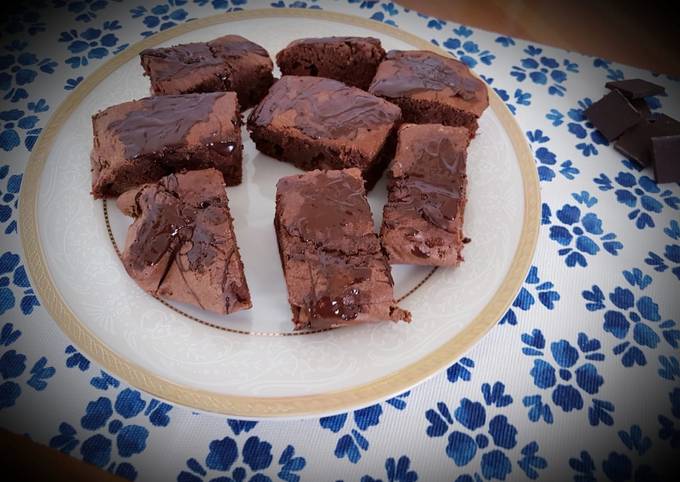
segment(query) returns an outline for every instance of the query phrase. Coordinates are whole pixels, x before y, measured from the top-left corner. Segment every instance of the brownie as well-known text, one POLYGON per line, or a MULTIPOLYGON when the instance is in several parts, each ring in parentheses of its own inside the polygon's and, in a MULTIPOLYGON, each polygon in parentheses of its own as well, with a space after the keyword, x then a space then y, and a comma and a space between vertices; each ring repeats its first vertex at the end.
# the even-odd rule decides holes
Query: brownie
POLYGON ((368 89, 370 93, 387 99, 401 107, 404 122, 423 124, 428 123, 437 123, 452 126, 462 126, 468 128, 474 136, 478 126, 477 120, 489 104, 487 88, 484 82, 473 75, 468 67, 460 61, 428 51, 393 51, 387 53, 385 60, 379 66, 376 75, 368 89))
POLYGON ((124 213, 134 216, 135 220, 129 228, 122 260, 129 275, 146 291, 152 295, 198 306, 203 309, 223 314, 251 308, 251 301, 235 237, 222 175, 215 168, 169 175, 158 181, 127 192, 119 197, 117 204, 124 213))
POLYGON ((360 170, 354 168, 334 171, 317 171, 281 178, 277 185, 275 227, 295 328, 324 328, 379 320, 410 321, 410 313, 396 306, 390 269, 374 230, 370 209, 366 198, 360 170))
POLYGON ((248 128, 258 150, 273 157, 291 163, 302 170, 360 168, 369 190, 376 183, 390 159, 394 148, 394 133, 400 121, 400 110, 397 106, 357 88, 350 87, 336 80, 306 76, 284 76, 273 85, 268 94, 253 111, 248 120, 248 128))
POLYGON ((378 66, 384 58, 385 53, 378 39, 371 37, 327 37, 325 38, 311 38, 295 40, 276 55, 276 62, 283 75, 296 75, 317 76, 329 78, 343 82, 348 85, 366 90, 375 75, 378 66))
POLYGON ((91 154, 92 192, 95 198, 115 196, 133 187, 149 182, 153 182, 170 173, 186 169, 200 169, 215 167, 221 171, 228 185, 240 184, 242 176, 242 161, 241 122, 236 95, 232 92, 150 97, 113 106, 97 113, 92 117, 94 140, 91 154))
POLYGON ((202 92, 236 91, 241 109, 246 109, 258 103, 266 93, 273 81, 273 64, 266 50, 259 45, 237 35, 227 35, 208 42, 184 44, 165 48, 147 49, 140 53, 142 67, 151 81, 152 92, 157 95, 166 95, 202 92))
POLYGON ((466 128, 427 124, 422 125, 406 124, 399 129, 396 155, 388 171, 388 201, 384 208, 381 234, 382 245, 390 263, 443 266, 455 266, 462 261, 464 208, 466 204, 466 152, 469 141, 469 132, 466 128))

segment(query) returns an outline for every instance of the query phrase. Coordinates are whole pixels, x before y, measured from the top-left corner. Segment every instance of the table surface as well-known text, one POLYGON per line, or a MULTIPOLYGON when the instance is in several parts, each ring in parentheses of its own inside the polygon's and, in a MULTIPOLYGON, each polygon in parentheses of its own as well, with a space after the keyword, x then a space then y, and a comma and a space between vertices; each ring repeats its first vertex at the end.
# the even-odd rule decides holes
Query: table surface
POLYGON ((98 469, 75 460, 82 459, 125 478, 141 480, 204 480, 222 475, 249 480, 410 480, 470 480, 542 478, 622 479, 636 470, 640 478, 663 469, 661 462, 680 447, 680 365, 678 353, 680 310, 680 186, 655 184, 648 169, 642 171, 613 150, 582 118, 582 107, 603 94, 607 79, 641 77, 666 85, 669 96, 650 99, 653 108, 680 118, 680 85, 668 77, 545 46, 538 42, 625 61, 659 71, 678 73, 677 43, 668 43, 665 28, 648 29, 642 51, 634 43, 613 42, 602 26, 628 32, 627 3, 615 15, 577 1, 569 8, 526 1, 404 2, 442 19, 420 16, 396 4, 363 0, 287 2, 185 0, 68 2, 55 2, 50 12, 25 5, 3 23, 0 87, 3 91, 0 176, 0 228, 3 232, 0 272, 0 426, 41 443, 1 431, 4 468, 40 480, 91 480, 98 469), (514 113, 534 151, 543 191, 543 226, 533 266, 519 295, 499 325, 461 360, 435 378, 394 399, 335 417, 289 422, 228 420, 164 404, 112 377, 81 355, 47 318, 24 272, 16 223, 16 201, 23 169, 41 128, 65 96, 86 75, 128 43, 185 20, 235 8, 318 7, 387 22, 436 42, 466 61, 492 85, 514 113))

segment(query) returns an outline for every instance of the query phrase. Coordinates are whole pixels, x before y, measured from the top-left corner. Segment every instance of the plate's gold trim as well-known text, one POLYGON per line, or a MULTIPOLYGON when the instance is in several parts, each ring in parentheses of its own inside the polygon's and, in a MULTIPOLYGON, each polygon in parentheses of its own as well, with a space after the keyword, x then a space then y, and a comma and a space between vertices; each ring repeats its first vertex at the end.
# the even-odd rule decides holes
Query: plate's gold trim
MULTIPOLYGON (((236 329, 214 323, 194 316, 181 309, 174 306, 165 300, 157 296, 152 296, 158 301, 173 311, 193 321, 211 328, 235 334, 266 337, 294 336, 311 335, 349 327, 345 326, 335 326, 324 328, 315 329, 291 330, 283 332, 267 332, 236 329)), ((122 255, 114 236, 109 216, 108 205, 107 198, 101 201, 104 219, 109 239, 117 256, 122 259, 122 255)), ((399 303, 414 293, 426 283, 437 270, 439 267, 433 267, 420 281, 403 295, 396 300, 399 303)))
POLYGON ((501 99, 489 88, 490 107, 504 126, 517 155, 524 188, 524 217, 521 236, 510 269, 492 299, 464 330, 421 359, 389 375, 351 389, 301 396, 279 397, 257 397, 225 395, 186 387, 163 378, 123 358, 108 347, 74 315, 62 298, 49 272, 39 238, 36 209, 41 175, 50 149, 63 124, 82 101, 100 82, 125 63, 137 56, 140 51, 192 31, 227 22, 270 17, 302 17, 348 24, 375 31, 399 39, 419 49, 432 50, 444 55, 449 55, 423 39, 385 24, 345 14, 314 10, 262 9, 220 14, 195 20, 158 33, 129 47, 98 68, 83 81, 54 112, 33 150, 24 174, 19 204, 19 229, 24 252, 24 259, 41 302, 60 327, 83 352, 113 374, 133 385, 163 399, 193 408, 235 416, 256 418, 273 417, 307 416, 342 411, 389 397, 404 391, 454 362, 488 331, 503 315, 519 290, 530 265, 538 238, 540 201, 539 184, 534 162, 522 131, 501 99))

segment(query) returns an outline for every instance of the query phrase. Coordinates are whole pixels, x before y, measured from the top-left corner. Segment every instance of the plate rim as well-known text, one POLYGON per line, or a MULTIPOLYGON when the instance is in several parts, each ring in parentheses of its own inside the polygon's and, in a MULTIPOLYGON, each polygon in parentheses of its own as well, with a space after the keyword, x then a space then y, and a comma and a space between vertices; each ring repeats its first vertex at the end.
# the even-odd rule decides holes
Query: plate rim
POLYGON ((234 21, 276 17, 311 18, 349 24, 397 38, 418 49, 430 50, 445 56, 450 54, 414 34, 376 21, 342 13, 318 10, 277 9, 267 8, 217 14, 193 20, 161 32, 135 43, 103 64, 85 78, 77 88, 64 99, 49 119, 29 157, 24 173, 19 202, 19 233, 30 278, 44 308, 65 334, 79 349, 109 372, 133 386, 165 400, 194 409, 243 418, 284 418, 316 416, 350 410, 401 393, 422 382, 457 360, 485 335, 499 320, 513 301, 530 267, 537 243, 540 224, 540 187, 533 156, 519 124, 495 91, 487 85, 491 108, 498 117, 510 140, 518 160, 524 193, 524 219, 521 234, 509 269, 492 298, 465 329, 422 358, 396 371, 372 381, 352 388, 309 395, 266 397, 229 395, 188 387, 169 380, 117 354, 74 315, 62 297, 50 274, 39 238, 37 208, 40 179, 50 150, 64 123, 87 95, 111 73, 138 55, 140 51, 195 30, 234 21))

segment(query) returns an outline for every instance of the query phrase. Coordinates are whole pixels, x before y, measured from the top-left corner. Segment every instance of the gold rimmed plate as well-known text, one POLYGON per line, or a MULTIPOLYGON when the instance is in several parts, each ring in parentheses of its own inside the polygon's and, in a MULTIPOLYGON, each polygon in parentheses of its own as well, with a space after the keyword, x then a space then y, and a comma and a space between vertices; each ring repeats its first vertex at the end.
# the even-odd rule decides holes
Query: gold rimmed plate
MULTIPOLYGON (((264 46, 273 55, 295 38, 336 35, 378 36, 386 49, 435 49, 429 42, 390 26, 351 16, 327 12, 271 9, 230 13, 196 20, 163 32, 130 47, 89 75, 55 112, 34 149, 24 177, 20 203, 20 230, 27 265, 34 285, 47 312, 82 351, 118 377, 161 398, 196 409, 252 418, 320 415, 346 410, 400 393, 455 361, 495 324, 513 300, 531 263, 539 225, 539 188, 534 163, 523 134, 502 101, 489 88, 490 106, 480 120, 480 130, 470 146, 468 165, 469 197, 464 230, 473 241, 465 247, 465 262, 455 270, 402 266, 393 268, 396 294, 413 314, 414 323, 383 323, 292 335, 289 307, 272 224, 276 179, 299 171, 257 152, 244 130, 244 183, 228 190, 235 228, 253 298, 254 309, 223 318, 185 305, 160 301, 147 295, 125 274, 116 249, 122 245, 130 221, 110 202, 94 201, 90 195, 89 153, 92 146, 90 118, 95 111, 117 103, 148 95, 149 86, 136 57, 143 48, 211 39, 229 33, 242 35, 264 46)), ((380 220, 385 194, 384 180, 368 196, 377 224, 380 220)))

